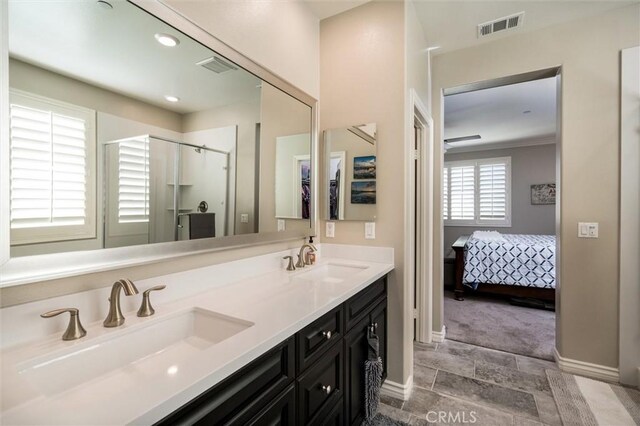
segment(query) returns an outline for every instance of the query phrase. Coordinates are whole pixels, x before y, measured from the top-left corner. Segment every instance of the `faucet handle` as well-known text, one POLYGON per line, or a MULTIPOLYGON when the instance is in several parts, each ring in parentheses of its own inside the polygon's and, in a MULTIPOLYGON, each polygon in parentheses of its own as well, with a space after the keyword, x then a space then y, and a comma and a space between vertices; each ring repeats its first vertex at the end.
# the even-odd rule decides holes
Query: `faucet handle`
POLYGON ((140 307, 137 313, 137 317, 145 317, 153 315, 155 312, 150 302, 150 292, 155 291, 166 289, 166 285, 158 285, 148 289, 143 292, 143 299, 140 307))
POLYGON ((166 285, 158 285, 148 289, 143 292, 143 299, 140 307, 137 313, 137 317, 145 317, 153 315, 155 311, 150 302, 150 292, 162 290, 166 288, 166 285))
POLYGON ((293 258, 292 256, 284 256, 283 259, 287 260, 288 258, 288 264, 286 268, 287 271, 295 271, 296 269, 294 265, 293 258))
POLYGON ((43 318, 50 318, 66 312, 70 312, 70 319, 67 328, 62 337, 63 340, 75 340, 80 338, 86 335, 86 331, 82 325, 79 318, 79 310, 76 308, 65 308, 49 311, 40 315, 43 318))

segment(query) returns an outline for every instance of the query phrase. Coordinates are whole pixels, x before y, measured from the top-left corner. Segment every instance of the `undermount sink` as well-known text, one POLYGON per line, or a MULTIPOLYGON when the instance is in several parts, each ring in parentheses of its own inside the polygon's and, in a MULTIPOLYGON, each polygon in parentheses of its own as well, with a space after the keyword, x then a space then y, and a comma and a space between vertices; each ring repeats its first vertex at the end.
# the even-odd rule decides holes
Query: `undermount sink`
POLYGON ((139 372, 150 377, 157 374, 176 375, 182 365, 187 364, 192 356, 254 325, 253 323, 196 307, 151 322, 138 324, 128 329, 118 330, 89 341, 78 343, 71 348, 24 362, 19 367, 19 371, 44 394, 55 394, 98 378, 107 380, 111 376, 118 381, 118 375, 124 373, 139 372))
POLYGON ((367 266, 348 264, 341 264, 329 263, 324 265, 313 266, 311 270, 300 273, 295 278, 307 281, 332 283, 336 283, 344 281, 344 279, 348 278, 368 268, 367 266))

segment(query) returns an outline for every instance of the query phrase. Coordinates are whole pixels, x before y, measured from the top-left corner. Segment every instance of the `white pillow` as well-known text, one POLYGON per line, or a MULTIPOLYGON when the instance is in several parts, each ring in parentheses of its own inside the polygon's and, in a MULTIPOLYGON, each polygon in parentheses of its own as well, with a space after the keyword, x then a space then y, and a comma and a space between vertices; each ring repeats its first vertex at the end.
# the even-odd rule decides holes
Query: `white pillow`
POLYGON ((499 232, 495 231, 474 231, 472 237, 478 239, 485 241, 489 241, 504 242, 505 240, 501 234, 499 232))

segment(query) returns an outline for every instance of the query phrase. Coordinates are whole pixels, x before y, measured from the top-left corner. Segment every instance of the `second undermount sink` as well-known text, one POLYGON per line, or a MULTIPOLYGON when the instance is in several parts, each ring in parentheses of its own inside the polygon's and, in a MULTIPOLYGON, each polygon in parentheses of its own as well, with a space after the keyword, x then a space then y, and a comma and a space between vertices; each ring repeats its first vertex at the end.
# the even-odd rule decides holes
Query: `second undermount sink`
POLYGON ((335 283, 341 282, 350 277, 368 268, 367 266, 351 264, 326 263, 325 264, 314 266, 309 270, 296 275, 296 279, 308 281, 335 283))
POLYGON ((21 373, 44 394, 58 393, 90 381, 104 379, 122 380, 122 374, 140 373, 150 377, 159 374, 175 375, 194 355, 252 326, 251 322, 196 307, 146 323, 138 324, 128 329, 119 330, 75 345, 67 349, 24 362, 19 367, 21 373))

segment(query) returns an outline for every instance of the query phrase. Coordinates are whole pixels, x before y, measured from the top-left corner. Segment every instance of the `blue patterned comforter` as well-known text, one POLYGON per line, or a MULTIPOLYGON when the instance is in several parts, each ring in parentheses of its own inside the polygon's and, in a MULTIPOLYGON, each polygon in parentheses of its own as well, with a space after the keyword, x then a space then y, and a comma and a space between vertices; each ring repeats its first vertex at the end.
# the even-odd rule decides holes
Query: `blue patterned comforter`
POLYGON ((489 240, 479 239, 472 236, 466 241, 464 266, 463 283, 475 289, 479 283, 485 283, 547 288, 555 289, 555 236, 543 235, 528 235, 502 234, 502 239, 498 241, 494 239, 489 240))

